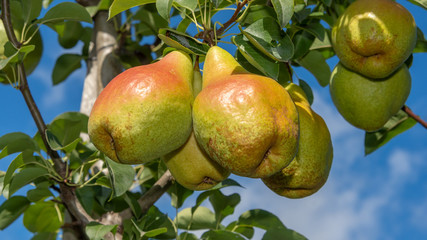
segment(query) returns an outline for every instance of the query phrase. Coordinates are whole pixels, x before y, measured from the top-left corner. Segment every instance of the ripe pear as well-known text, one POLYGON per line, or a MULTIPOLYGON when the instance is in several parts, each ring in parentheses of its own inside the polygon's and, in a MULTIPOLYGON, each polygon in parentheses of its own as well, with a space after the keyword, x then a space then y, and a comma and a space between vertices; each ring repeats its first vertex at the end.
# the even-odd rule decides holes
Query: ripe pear
POLYGON ((333 47, 342 64, 348 68, 370 78, 385 78, 397 70, 410 55, 416 44, 416 25, 413 17, 409 11, 393 0, 357 0, 351 4, 339 18, 332 30, 331 38, 333 47))
POLYGON ((201 147, 209 156, 223 167, 237 175, 255 178, 270 176, 289 164, 296 154, 298 142, 298 116, 295 105, 286 90, 274 80, 266 77, 253 74, 234 74, 236 69, 243 69, 226 51, 219 48, 211 48, 213 52, 208 52, 205 63, 217 62, 223 66, 217 69, 215 64, 208 64, 204 66, 204 77, 208 82, 196 98, 193 107, 193 125, 196 138, 201 147))
POLYGON ((405 63, 392 75, 380 81, 371 79, 363 76, 346 68, 339 62, 332 73, 330 83, 330 91, 331 97, 336 107, 342 116, 350 123, 356 127, 363 129, 369 132, 378 130, 402 107, 410 93, 411 85, 411 76, 405 63))
POLYGON ((95 146, 113 160, 121 163, 130 164, 144 163, 162 156, 180 147, 186 142, 192 131, 192 116, 191 111, 193 99, 192 88, 193 73, 192 60, 188 55, 180 51, 175 51, 168 54, 158 62, 128 69, 114 78, 105 88, 98 97, 90 114, 88 127, 89 135, 95 146))
POLYGON ((227 178, 230 174, 230 171, 222 167, 216 162, 211 159, 199 146, 195 138, 193 133, 192 133, 186 143, 180 148, 162 157, 163 160, 173 176, 178 183, 187 188, 193 190, 208 190, 227 178))
POLYGON ((331 138, 328 128, 322 117, 312 110, 305 94, 298 85, 291 83, 286 88, 294 101, 299 114, 300 132, 299 146, 297 155, 290 164, 279 172, 267 178, 262 179, 266 186, 278 194, 290 198, 302 198, 313 194, 319 190, 326 182, 331 168, 333 153, 331 138))

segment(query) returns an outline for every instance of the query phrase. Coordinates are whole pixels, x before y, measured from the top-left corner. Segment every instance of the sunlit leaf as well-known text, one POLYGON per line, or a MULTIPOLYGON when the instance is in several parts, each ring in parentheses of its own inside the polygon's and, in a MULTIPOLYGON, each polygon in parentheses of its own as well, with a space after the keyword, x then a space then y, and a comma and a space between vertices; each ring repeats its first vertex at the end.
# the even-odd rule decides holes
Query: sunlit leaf
POLYGON ((8 155, 18 152, 23 152, 21 151, 28 150, 34 152, 34 151, 38 151, 39 149, 36 142, 29 136, 21 132, 12 132, 14 133, 10 133, 3 135, 0 139, 0 159, 1 159, 8 155))
POLYGON ((132 166, 131 165, 127 165, 114 162, 114 161, 107 157, 105 157, 106 161, 109 171, 109 176, 112 188, 113 188, 113 195, 115 196, 119 196, 123 194, 132 186, 135 174, 135 172, 132 166))
POLYGON ((62 225, 64 220, 63 215, 56 203, 50 201, 48 202, 38 202, 28 207, 24 214, 23 221, 24 225, 29 231, 34 232, 56 232, 62 225))
POLYGON ((174 221, 178 228, 185 229, 193 230, 204 229, 214 229, 216 228, 216 224, 215 215, 212 211, 205 207, 201 206, 200 205, 192 214, 192 212, 191 208, 187 208, 180 211, 174 221))
POLYGON ((276 12, 278 21, 281 27, 281 28, 285 28, 286 24, 291 20, 294 10, 294 1, 292 0, 272 0, 271 2, 276 12))
POLYGON ((173 0, 156 0, 156 7, 157 11, 161 17, 169 21, 170 17, 170 14, 172 6, 173 0))
POLYGON ((28 207, 30 205, 30 201, 25 197, 21 196, 13 196, 2 203, 0 207, 0 230, 3 230, 16 220, 28 207))
POLYGON ((232 240, 244 240, 246 239, 239 234, 234 232, 233 232, 225 230, 211 230, 206 232, 202 235, 202 239, 209 240, 225 240, 223 239, 232 240))
POLYGON ((177 49, 182 50, 188 53, 197 55, 201 55, 205 56, 210 47, 206 44, 201 42, 194 38, 186 34, 176 31, 172 29, 160 29, 159 32, 158 37, 162 40, 168 45, 177 49))
POLYGON ((91 222, 87 224, 86 229, 86 233, 91 240, 102 240, 106 234, 112 231, 116 228, 117 228, 117 225, 104 225, 97 222, 91 222))
POLYGON ((49 171, 44 168, 38 166, 34 166, 32 167, 28 167, 23 169, 19 172, 14 175, 11 180, 9 190, 9 195, 12 196, 16 191, 30 183, 36 179, 43 176, 49 175, 49 171))
POLYGON ((37 22, 44 24, 52 22, 68 20, 77 21, 81 21, 85 22, 92 23, 92 19, 90 15, 84 7, 79 4, 72 2, 63 2, 53 7, 46 13, 44 17, 38 20, 37 22))
POLYGON ((114 1, 110 7, 109 12, 109 19, 110 19, 116 15, 133 7, 156 2, 156 0, 114 0, 114 1))

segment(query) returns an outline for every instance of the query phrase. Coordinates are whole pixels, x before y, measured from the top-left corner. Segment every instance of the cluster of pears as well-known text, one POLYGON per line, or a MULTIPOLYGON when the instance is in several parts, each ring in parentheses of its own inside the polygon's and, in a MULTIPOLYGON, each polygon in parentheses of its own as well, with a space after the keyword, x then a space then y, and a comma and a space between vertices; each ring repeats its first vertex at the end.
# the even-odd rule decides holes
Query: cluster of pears
POLYGON ((120 74, 109 83, 96 100, 89 118, 89 136, 97 148, 115 161, 126 164, 138 164, 161 158, 177 181, 186 188, 194 190, 205 190, 211 188, 228 177, 231 173, 252 178, 261 178, 265 185, 278 194, 291 198, 301 198, 312 194, 320 189, 327 180, 332 162, 333 153, 330 133, 323 119, 312 110, 302 89, 297 85, 292 83, 284 87, 272 79, 247 72, 228 52, 214 45, 209 50, 205 58, 203 78, 199 71, 193 71, 192 59, 182 51, 174 51, 168 54, 158 62, 129 69, 120 74))
POLYGON ((340 61, 332 72, 330 83, 330 94, 335 105, 342 116, 354 126, 369 132, 378 130, 402 107, 410 93, 411 85, 411 77, 407 66, 405 62, 411 54, 416 44, 416 25, 411 13, 399 4, 392 0, 357 0, 351 4, 339 18, 332 30, 331 37, 333 48, 340 61))

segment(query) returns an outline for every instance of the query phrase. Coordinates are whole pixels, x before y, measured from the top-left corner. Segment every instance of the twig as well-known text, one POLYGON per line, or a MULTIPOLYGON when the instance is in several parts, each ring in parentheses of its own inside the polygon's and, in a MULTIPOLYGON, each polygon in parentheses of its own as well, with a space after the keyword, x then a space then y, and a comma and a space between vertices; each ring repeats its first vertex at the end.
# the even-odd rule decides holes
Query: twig
MULTIPOLYGON (((235 22, 237 18, 239 13, 244 6, 248 3, 248 0, 244 0, 238 4, 234 13, 231 17, 227 22, 223 24, 223 26, 217 30, 216 31, 216 35, 218 36, 222 34, 231 24, 235 22)), ((209 42, 209 39, 214 39, 214 36, 213 29, 208 29, 204 28, 207 30, 198 33, 193 37, 203 39, 209 42)))
POLYGON ((408 114, 408 115, 414 119, 419 123, 425 128, 427 129, 427 122, 423 120, 411 110, 408 106, 404 105, 402 108, 402 110, 408 114))

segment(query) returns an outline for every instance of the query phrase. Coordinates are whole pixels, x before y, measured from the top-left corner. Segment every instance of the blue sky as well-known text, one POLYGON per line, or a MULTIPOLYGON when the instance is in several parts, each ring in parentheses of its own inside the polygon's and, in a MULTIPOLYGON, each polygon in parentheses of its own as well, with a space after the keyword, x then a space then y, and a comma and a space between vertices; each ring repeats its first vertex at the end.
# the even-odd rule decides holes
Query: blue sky
MULTIPOLYGON (((427 130, 418 124, 408 131, 400 135, 369 156, 364 157, 364 132, 349 125, 338 113, 330 100, 328 87, 322 89, 308 72, 300 68, 296 68, 298 76, 308 82, 313 87, 315 98, 312 108, 324 118, 330 130, 334 146, 334 159, 329 179, 323 188, 317 193, 304 199, 292 200, 278 196, 265 187, 260 180, 231 176, 242 184, 245 188, 232 188, 224 189, 225 193, 239 192, 242 199, 233 216, 226 218, 225 222, 235 220, 241 213, 254 208, 261 208, 277 214, 286 225, 312 239, 347 240, 364 239, 426 239, 427 232, 427 130)), ((55 61, 59 55, 65 52, 79 52, 79 48, 68 50, 62 49, 56 41, 56 35, 49 28, 42 28, 45 51, 40 65, 29 78, 29 83, 35 99, 46 122, 50 122, 56 115, 66 111, 78 111, 85 73, 85 68, 74 72, 65 82, 52 87, 51 74, 55 61)), ((20 131, 32 135, 36 132, 36 128, 19 92, 6 85, 0 85, 0 100, 2 104, 2 113, 0 119, 0 136, 10 132, 20 131)), ((427 88, 426 73, 427 54, 415 54, 413 65, 410 70, 412 77, 412 89, 407 104, 416 113, 427 121, 427 88)), ((32 235, 22 225, 22 217, 11 226, 0 233, 0 239, 30 239, 32 235)), ((419 27, 427 34, 427 11, 404 1, 398 1, 411 11, 419 27)), ((175 211, 169 205, 170 197, 164 196, 156 205, 173 216, 175 211)), ((0 159, 0 170, 5 171, 12 158, 0 159)), ((194 196, 186 201, 186 207, 192 206, 195 202, 194 196)), ((328 60, 332 69, 337 62, 337 57, 328 60)), ((234 48, 229 47, 225 48, 233 52, 234 48)), ((4 201, 4 197, 0 197, 0 202, 4 201)))

